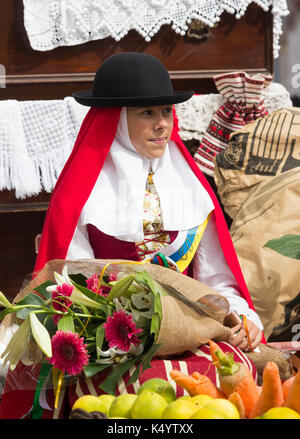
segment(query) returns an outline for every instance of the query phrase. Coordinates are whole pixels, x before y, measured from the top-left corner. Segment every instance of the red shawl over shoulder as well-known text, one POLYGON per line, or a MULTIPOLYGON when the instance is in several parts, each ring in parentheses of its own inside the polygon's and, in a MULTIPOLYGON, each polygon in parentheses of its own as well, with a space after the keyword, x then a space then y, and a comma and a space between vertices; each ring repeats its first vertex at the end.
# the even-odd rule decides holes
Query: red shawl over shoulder
MULTIPOLYGON (((46 216, 39 250, 34 271, 36 272, 43 268, 46 262, 53 259, 65 259, 71 241, 81 212, 92 190, 101 171, 111 145, 114 139, 118 124, 121 108, 112 107, 110 108, 91 108, 87 114, 82 124, 72 152, 61 173, 52 194, 46 216)), ((247 301, 250 308, 254 309, 238 260, 222 210, 214 193, 206 179, 184 145, 178 133, 178 122, 175 114, 175 121, 171 139, 176 142, 177 146, 195 174, 210 196, 215 207, 216 224, 222 249, 228 264, 237 282, 244 297, 247 301)))

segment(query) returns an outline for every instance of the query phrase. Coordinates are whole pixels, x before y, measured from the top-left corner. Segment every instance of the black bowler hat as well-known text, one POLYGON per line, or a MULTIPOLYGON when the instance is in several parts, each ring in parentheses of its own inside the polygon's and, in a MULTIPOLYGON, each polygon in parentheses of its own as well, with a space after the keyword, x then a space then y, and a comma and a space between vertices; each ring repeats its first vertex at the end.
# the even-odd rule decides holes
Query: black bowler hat
POLYGON ((95 75, 92 90, 77 91, 72 94, 76 101, 83 105, 100 107, 121 106, 149 106, 174 104, 186 101, 192 97, 194 91, 174 91, 168 72, 163 64, 155 57, 151 55, 137 52, 124 52, 126 53, 115 54, 104 60, 95 75))

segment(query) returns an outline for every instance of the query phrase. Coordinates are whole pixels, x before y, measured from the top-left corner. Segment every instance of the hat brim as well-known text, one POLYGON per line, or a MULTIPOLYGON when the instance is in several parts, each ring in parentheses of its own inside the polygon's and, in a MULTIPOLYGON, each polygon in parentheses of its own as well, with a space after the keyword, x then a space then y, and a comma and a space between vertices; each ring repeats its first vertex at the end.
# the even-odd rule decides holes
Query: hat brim
POLYGON ((186 101, 192 97, 194 93, 193 91, 175 91, 173 95, 159 96, 153 96, 123 97, 94 97, 92 94, 92 90, 83 90, 72 93, 72 95, 77 102, 85 106, 106 107, 140 106, 140 107, 160 105, 167 105, 179 103, 186 101))

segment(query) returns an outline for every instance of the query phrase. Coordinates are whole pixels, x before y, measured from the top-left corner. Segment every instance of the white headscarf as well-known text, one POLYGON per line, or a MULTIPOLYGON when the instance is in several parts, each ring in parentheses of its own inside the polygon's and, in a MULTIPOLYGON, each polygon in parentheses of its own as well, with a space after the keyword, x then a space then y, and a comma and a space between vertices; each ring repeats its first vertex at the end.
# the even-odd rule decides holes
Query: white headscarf
POLYGON ((122 107, 120 118, 115 138, 108 154, 101 172, 91 193, 81 213, 81 225, 92 224, 104 233, 126 241, 140 242, 144 240, 143 225, 143 206, 146 182, 150 169, 154 172, 153 181, 159 196, 161 205, 163 226, 164 230, 171 231, 187 230, 202 223, 214 208, 213 202, 174 142, 170 141, 161 157, 152 159, 140 155, 132 144, 128 132, 126 107, 122 107))

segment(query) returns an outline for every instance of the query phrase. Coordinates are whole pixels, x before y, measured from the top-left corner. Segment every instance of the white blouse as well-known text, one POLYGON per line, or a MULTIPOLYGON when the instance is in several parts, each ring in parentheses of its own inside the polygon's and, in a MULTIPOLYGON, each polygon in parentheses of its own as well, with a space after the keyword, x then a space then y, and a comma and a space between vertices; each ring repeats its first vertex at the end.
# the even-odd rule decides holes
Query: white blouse
MULTIPOLYGON (((230 306, 229 313, 233 311, 240 315, 243 314, 263 331, 263 325, 257 313, 249 308, 247 301, 242 296, 238 284, 228 265, 221 247, 215 222, 214 216, 212 216, 207 225, 195 254, 193 261, 193 277, 214 289, 224 296, 228 301, 230 306)), ((144 232, 153 230, 154 235, 157 230, 163 229, 163 222, 159 204, 159 200, 153 182, 150 177, 145 188, 144 209, 144 232)), ((89 242, 86 224, 82 225, 80 218, 67 253, 67 259, 93 259, 95 256, 92 248, 89 242)), ((141 249, 155 252, 169 243, 168 234, 167 237, 160 241, 152 241, 143 244, 141 249)), ((151 253, 144 257, 151 257, 151 253)))

